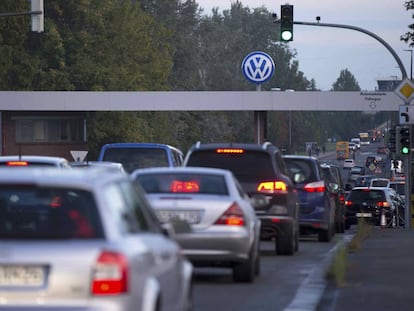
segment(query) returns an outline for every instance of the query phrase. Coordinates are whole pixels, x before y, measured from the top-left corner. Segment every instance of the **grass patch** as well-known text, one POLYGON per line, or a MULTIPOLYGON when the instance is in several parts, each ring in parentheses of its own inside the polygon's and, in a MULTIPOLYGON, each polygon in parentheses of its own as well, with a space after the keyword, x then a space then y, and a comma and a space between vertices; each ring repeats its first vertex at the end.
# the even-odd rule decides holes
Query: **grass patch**
POLYGON ((348 253, 352 253, 358 251, 361 247, 363 240, 368 236, 370 232, 372 227, 367 222, 362 219, 360 219, 357 225, 357 229, 355 234, 349 242, 344 244, 340 246, 334 255, 334 257, 330 267, 327 272, 327 279, 332 280, 337 287, 345 286, 345 279, 347 267, 347 259, 348 253))

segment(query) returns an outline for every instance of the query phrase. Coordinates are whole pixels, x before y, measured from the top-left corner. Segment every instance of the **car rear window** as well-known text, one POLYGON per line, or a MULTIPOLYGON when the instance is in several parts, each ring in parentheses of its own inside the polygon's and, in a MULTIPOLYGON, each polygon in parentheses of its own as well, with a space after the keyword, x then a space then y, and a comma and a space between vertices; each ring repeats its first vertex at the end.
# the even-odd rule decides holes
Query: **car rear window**
POLYGON ((259 180, 275 178, 274 174, 274 170, 271 157, 269 153, 253 150, 248 150, 244 149, 238 153, 220 153, 215 150, 201 150, 193 151, 187 161, 186 166, 210 167, 226 169, 232 171, 239 181, 242 182, 250 181, 253 179, 257 181, 259 180))
POLYGON ((88 192, 75 189, 68 189, 48 187, 39 187, 32 185, 0 185, 0 238, 6 239, 88 239, 103 238, 103 232, 97 209, 92 194, 88 192))
POLYGON ((302 174, 304 177, 303 183, 307 183, 312 182, 318 180, 317 173, 314 171, 317 169, 317 165, 312 161, 304 159, 303 159, 284 158, 285 163, 292 175, 293 176, 298 173, 302 174))
POLYGON ((364 189, 359 189, 357 190, 352 190, 349 195, 348 200, 354 202, 361 202, 366 201, 364 202, 375 201, 385 201, 386 199, 385 194, 384 192, 380 190, 364 189))
POLYGON ((137 180, 147 193, 192 193, 205 194, 228 195, 228 189, 225 180, 223 176, 208 174, 171 173, 165 173, 163 174, 145 174, 137 176, 137 180))
POLYGON ((169 166, 168 158, 166 150, 161 148, 114 148, 116 147, 106 149, 103 159, 103 161, 116 162, 122 163, 123 167, 127 172, 131 172, 136 169, 142 168, 153 167, 158 167, 169 166))

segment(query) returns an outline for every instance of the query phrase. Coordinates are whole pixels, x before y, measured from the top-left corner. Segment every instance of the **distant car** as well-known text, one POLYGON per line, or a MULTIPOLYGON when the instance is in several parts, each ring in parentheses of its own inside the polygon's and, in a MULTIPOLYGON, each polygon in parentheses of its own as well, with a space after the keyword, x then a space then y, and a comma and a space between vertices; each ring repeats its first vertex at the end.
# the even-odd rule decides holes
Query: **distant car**
POLYGON ((376 176, 374 175, 363 175, 356 177, 354 184, 355 187, 368 187, 370 184, 371 179, 376 178, 376 176))
POLYGON ((356 180, 359 176, 365 175, 365 168, 361 166, 355 166, 351 168, 348 175, 348 182, 355 182, 356 180))
POLYGON ((352 159, 345 159, 343 163, 343 169, 349 169, 355 166, 356 165, 354 160, 352 159))
POLYGON ((172 167, 181 166, 183 162, 183 154, 181 150, 173 146, 165 144, 155 143, 122 142, 121 142, 117 143, 112 143, 103 145, 98 156, 98 161, 105 161, 121 163, 126 171, 130 173, 135 169, 151 167, 172 167))
POLYGON ((389 152, 389 150, 387 146, 378 146, 377 149, 377 154, 388 154, 389 152))
POLYGON ((349 142, 348 145, 350 151, 356 151, 357 149, 356 144, 352 142, 349 142))
POLYGON ((138 169, 131 173, 131 178, 141 184, 159 219, 163 223, 170 222, 177 218, 188 223, 191 228, 188 233, 177 234, 176 239, 183 249, 183 254, 196 266, 230 267, 233 272, 233 280, 241 282, 252 282, 259 272, 260 264, 260 239, 261 225, 248 196, 232 173, 227 170, 211 168, 182 167, 173 169, 169 168, 156 168, 138 169))
POLYGON ((386 178, 374 178, 370 180, 370 187, 389 187, 391 182, 390 179, 386 178))
POLYGON ((381 225, 381 218, 383 211, 385 216, 385 224, 389 227, 395 226, 396 222, 392 220, 396 220, 398 211, 394 201, 391 197, 390 191, 383 187, 355 187, 350 192, 345 202, 346 210, 346 220, 345 224, 347 229, 352 225, 357 223, 359 219, 363 219, 368 222, 375 225, 381 225))
POLYGON ((140 186, 133 184, 127 174, 110 172, 106 170, 81 169, 63 170, 56 168, 29 168, 16 172, 16 168, 0 168, 0 284, 1 308, 9 310, 117 310, 121 311, 144 310, 156 311, 165 310, 190 310, 192 303, 192 264, 182 256, 181 248, 167 233, 174 234, 172 226, 162 229, 140 186))
POLYGON ((295 183, 295 187, 299 195, 299 200, 300 212, 299 217, 300 231, 302 235, 317 234, 319 242, 330 242, 335 233, 335 217, 336 209, 335 196, 339 190, 338 185, 328 179, 325 175, 318 159, 314 157, 295 155, 284 155, 284 160, 294 179, 295 183))
POLYGON ((69 163, 72 168, 99 168, 126 173, 126 172, 123 167, 122 163, 105 161, 84 161, 80 162, 71 162, 69 163))
POLYGON ((359 150, 361 147, 361 143, 360 138, 351 138, 351 139, 350 141, 354 143, 355 143, 356 148, 359 150))
POLYGON ((44 166, 56 167, 66 169, 71 168, 69 162, 66 158, 53 156, 24 155, 10 155, 6 156, 0 156, 0 167, 28 167, 39 166, 46 167, 44 166))
POLYGON ((197 143, 191 146, 184 159, 184 166, 209 167, 227 169, 233 173, 251 200, 257 216, 261 221, 261 236, 263 240, 273 239, 275 243, 276 254, 283 255, 292 255, 299 249, 299 216, 298 195, 291 176, 282 157, 281 150, 269 142, 261 144, 247 143, 215 143, 205 144, 197 143))
POLYGON ((328 179, 328 186, 333 188, 331 192, 335 199, 335 232, 340 233, 344 233, 345 229, 345 213, 344 209, 345 199, 345 187, 342 179, 341 170, 338 166, 330 164, 322 164, 321 166, 326 178, 328 179))

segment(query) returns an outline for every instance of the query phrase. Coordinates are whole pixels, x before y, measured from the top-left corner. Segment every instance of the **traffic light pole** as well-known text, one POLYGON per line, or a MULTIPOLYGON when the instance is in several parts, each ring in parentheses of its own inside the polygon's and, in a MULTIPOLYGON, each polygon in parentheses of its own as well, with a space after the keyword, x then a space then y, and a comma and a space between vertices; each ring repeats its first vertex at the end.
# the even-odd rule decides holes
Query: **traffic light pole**
POLYGON ((392 55, 396 61, 401 71, 402 76, 402 80, 407 79, 407 74, 404 66, 401 60, 398 55, 392 48, 389 44, 380 37, 373 33, 369 31, 359 27, 349 25, 337 24, 328 23, 312 22, 306 22, 294 21, 293 23, 297 25, 319 26, 320 27, 329 27, 338 28, 349 29, 361 32, 366 34, 372 37, 377 40, 383 45, 387 48, 387 49, 392 55))

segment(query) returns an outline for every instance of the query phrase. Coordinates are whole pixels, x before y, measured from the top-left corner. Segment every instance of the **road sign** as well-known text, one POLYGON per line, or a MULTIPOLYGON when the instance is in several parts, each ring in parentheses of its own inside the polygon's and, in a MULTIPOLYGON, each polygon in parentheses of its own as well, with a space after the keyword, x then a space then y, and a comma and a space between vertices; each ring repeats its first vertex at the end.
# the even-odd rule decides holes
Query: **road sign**
POLYGON ((414 83, 410 80, 405 78, 395 90, 394 92, 401 98, 405 101, 406 104, 410 104, 409 103, 414 97, 414 83))
POLYGON ((249 54, 245 57, 242 63, 242 72, 245 78, 251 82, 256 84, 260 84, 265 82, 270 79, 273 75, 275 67, 274 60, 266 53, 258 51, 249 54))
POLYGON ((414 124, 414 105, 401 105, 399 108, 399 124, 403 125, 406 124, 414 124))
POLYGON ((70 152, 74 160, 74 161, 79 162, 84 161, 88 153, 88 151, 81 151, 75 150, 71 150, 70 152))

